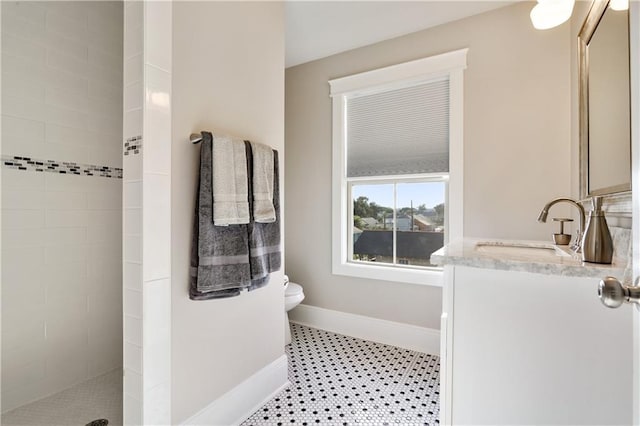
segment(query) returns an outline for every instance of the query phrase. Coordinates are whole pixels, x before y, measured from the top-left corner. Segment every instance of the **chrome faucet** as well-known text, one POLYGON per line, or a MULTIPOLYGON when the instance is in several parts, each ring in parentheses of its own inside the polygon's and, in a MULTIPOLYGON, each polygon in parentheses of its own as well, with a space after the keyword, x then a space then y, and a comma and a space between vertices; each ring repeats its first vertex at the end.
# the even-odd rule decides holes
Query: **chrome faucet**
POLYGON ((567 198, 558 198, 551 201, 544 206, 537 220, 542 223, 546 223, 549 209, 557 203, 562 202, 566 202, 575 206, 578 210, 580 215, 579 224, 575 241, 571 246, 571 249, 576 253, 580 253, 582 250, 582 242, 583 234, 585 227, 585 210, 581 204, 571 199, 567 198))

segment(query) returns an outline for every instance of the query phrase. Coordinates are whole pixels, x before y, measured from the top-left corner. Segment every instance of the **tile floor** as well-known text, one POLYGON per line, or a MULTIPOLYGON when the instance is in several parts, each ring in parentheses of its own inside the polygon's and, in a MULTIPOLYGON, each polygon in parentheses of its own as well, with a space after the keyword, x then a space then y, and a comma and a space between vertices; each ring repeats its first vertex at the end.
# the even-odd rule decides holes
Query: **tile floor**
POLYGON ((293 343, 287 347, 290 386, 275 397, 244 422, 242 426, 297 425, 439 425, 439 357, 336 334, 299 325, 292 324, 293 343))
POLYGON ((119 369, 86 381, 61 392, 18 408, 2 415, 1 422, 3 426, 25 425, 34 426, 83 426, 94 420, 105 418, 109 420, 109 426, 122 426, 122 373, 119 369))

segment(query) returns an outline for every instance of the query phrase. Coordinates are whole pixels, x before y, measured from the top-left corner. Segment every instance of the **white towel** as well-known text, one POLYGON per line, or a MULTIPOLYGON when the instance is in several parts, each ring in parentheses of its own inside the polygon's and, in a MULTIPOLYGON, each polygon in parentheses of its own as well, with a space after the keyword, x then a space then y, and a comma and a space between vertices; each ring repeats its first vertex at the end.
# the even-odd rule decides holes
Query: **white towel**
POLYGON ((213 221, 215 226, 224 226, 236 224, 248 224, 250 220, 248 196, 247 160, 245 144, 243 140, 224 135, 214 135, 212 154, 213 221))
POLYGON ((273 223, 276 219, 276 214, 273 202, 274 180, 274 155, 271 147, 261 144, 251 142, 253 158, 253 211, 254 221, 258 223, 273 223))

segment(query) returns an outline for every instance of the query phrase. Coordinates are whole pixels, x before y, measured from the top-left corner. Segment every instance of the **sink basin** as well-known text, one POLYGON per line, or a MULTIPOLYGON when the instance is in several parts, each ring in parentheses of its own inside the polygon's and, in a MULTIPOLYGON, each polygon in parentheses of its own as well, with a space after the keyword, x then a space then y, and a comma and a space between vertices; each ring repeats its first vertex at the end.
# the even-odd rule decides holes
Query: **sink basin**
POLYGON ((480 242, 475 245, 475 250, 479 252, 496 255, 512 256, 553 258, 556 257, 570 257, 571 255, 564 250, 552 244, 538 243, 521 243, 499 242, 480 242))

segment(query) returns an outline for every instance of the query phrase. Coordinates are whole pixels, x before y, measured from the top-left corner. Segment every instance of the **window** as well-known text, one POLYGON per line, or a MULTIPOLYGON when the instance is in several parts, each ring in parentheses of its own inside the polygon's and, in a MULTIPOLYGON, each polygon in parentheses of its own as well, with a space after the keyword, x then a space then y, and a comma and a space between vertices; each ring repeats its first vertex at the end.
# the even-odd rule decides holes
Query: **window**
POLYGON ((333 274, 433 285, 442 285, 442 271, 429 262, 430 255, 448 241, 462 237, 462 73, 466 65, 466 49, 330 81, 333 104, 333 274))

